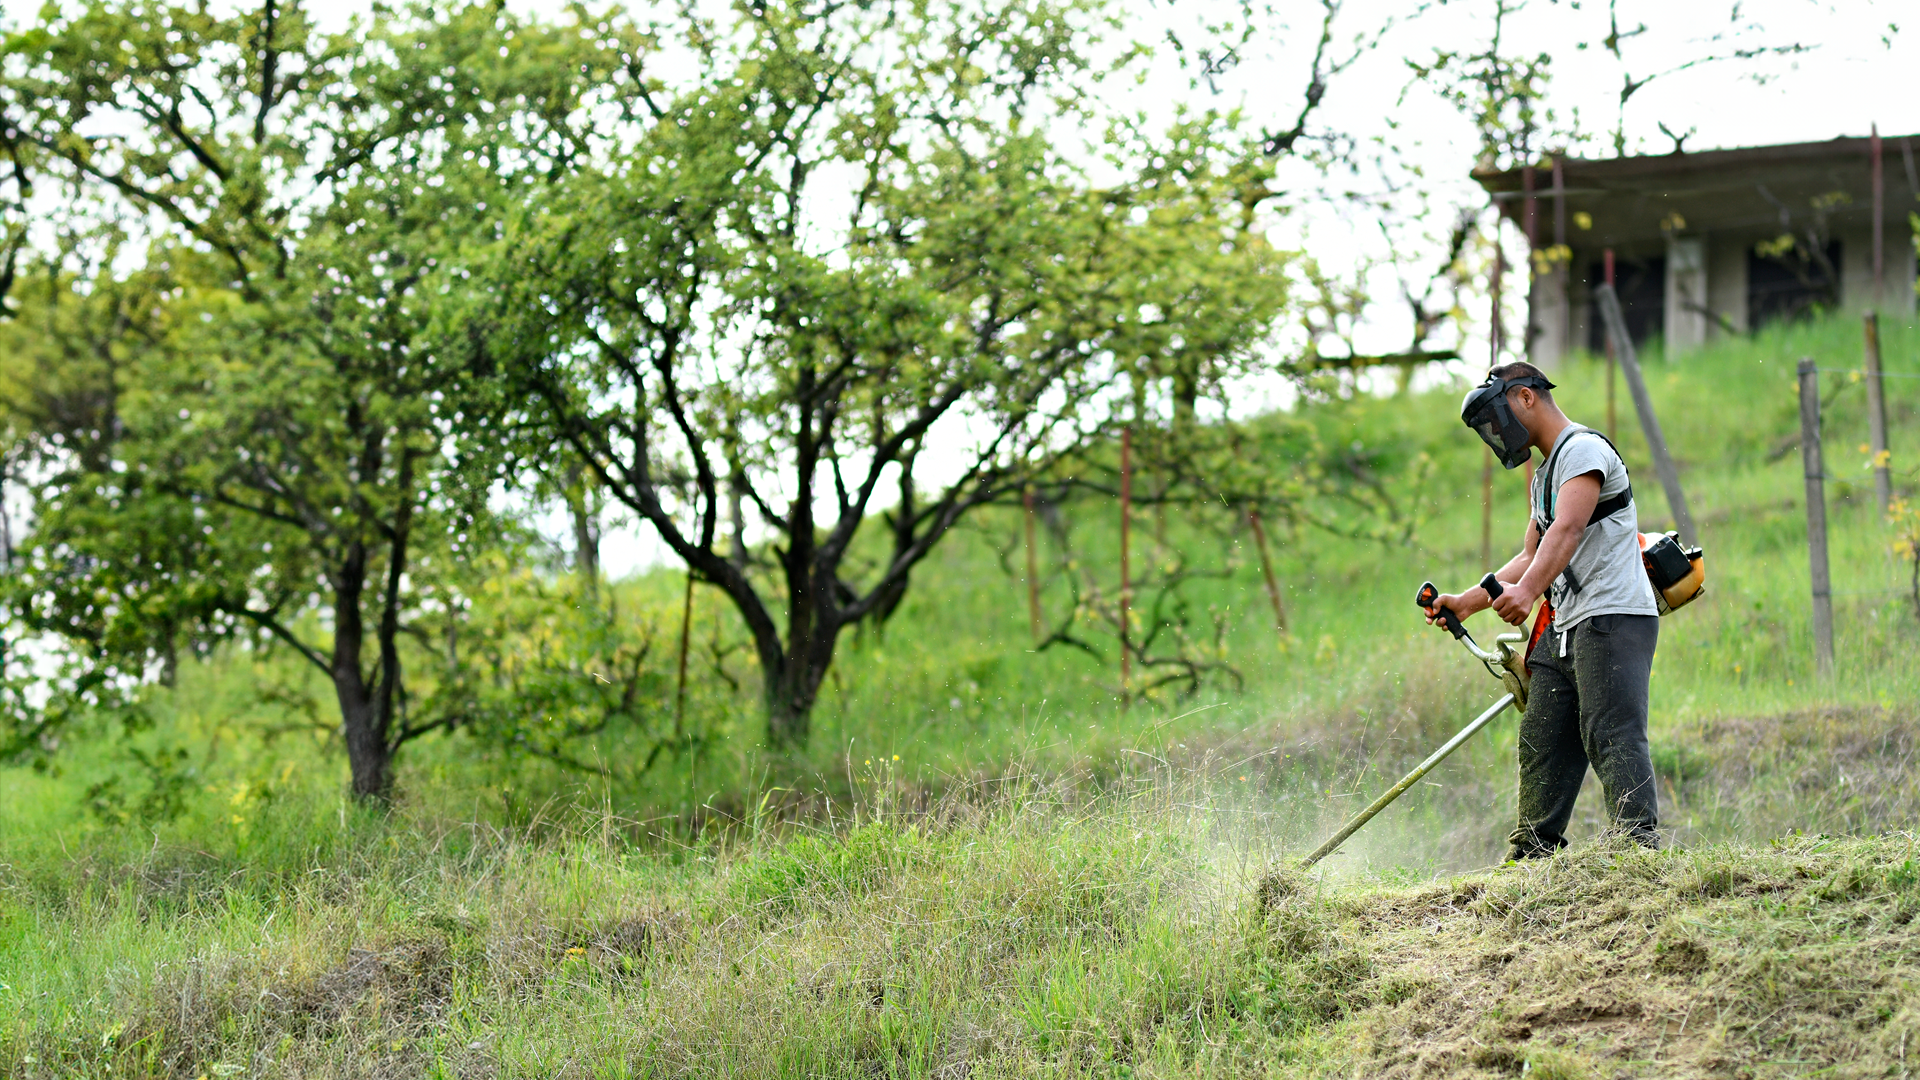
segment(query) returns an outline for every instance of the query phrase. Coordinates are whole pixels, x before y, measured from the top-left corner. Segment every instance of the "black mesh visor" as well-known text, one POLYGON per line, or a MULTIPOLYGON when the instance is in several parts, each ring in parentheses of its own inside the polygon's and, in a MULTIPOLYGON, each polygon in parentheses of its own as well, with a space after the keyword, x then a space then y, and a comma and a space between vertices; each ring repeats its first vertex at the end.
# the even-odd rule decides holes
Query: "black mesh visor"
POLYGON ((1506 395, 1509 390, 1523 386, 1539 389, 1551 389, 1553 384, 1544 378, 1530 375, 1512 379, 1503 379, 1490 375, 1487 380, 1469 392, 1463 403, 1462 419, 1494 452, 1506 467, 1513 468, 1524 462, 1529 453, 1526 443, 1529 438, 1524 428, 1511 413, 1506 403, 1506 395))
POLYGON ((1491 415, 1482 421, 1473 425, 1474 429, 1485 442, 1498 453, 1503 453, 1508 449, 1501 434, 1499 426, 1491 415))
POLYGON ((1552 389, 1554 384, 1543 378, 1528 376, 1507 380, 1490 378, 1470 391, 1464 403, 1463 420, 1486 436, 1498 438, 1498 415, 1509 391, 1521 387, 1540 389, 1552 389))

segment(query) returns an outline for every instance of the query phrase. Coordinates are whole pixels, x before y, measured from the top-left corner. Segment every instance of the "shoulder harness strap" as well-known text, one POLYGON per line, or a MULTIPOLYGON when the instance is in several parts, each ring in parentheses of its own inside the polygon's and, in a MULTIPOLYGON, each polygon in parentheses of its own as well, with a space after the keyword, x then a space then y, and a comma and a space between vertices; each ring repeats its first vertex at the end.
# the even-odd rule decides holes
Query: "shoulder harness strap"
MULTIPOLYGON (((1624 471, 1624 459, 1612 442, 1604 434, 1589 428, 1582 428, 1560 442, 1550 454, 1543 467, 1542 494, 1544 518, 1535 520, 1543 537, 1555 519, 1554 506, 1557 496, 1557 488, 1553 483, 1554 475, 1553 470, 1560 452, 1573 438, 1584 433, 1600 437, 1621 458, 1624 471)), ((1589 518, 1586 528, 1627 508, 1633 501, 1631 482, 1628 487, 1611 497, 1599 501, 1589 518)))

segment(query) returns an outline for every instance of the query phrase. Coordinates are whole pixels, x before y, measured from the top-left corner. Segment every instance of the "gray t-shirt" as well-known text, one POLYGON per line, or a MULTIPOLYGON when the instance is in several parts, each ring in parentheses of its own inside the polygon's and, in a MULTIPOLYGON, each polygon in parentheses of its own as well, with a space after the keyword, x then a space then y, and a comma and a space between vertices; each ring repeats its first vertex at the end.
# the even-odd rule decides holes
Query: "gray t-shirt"
MULTIPOLYGON (((1569 587, 1564 574, 1550 588, 1556 629, 1569 629, 1591 616, 1606 614, 1658 615, 1655 597, 1640 554, 1636 506, 1630 503, 1626 508, 1586 528, 1568 566, 1581 586, 1577 594, 1569 587)), ((1557 459, 1550 455, 1554 477, 1546 477, 1544 468, 1536 472, 1531 493, 1534 521, 1544 521, 1548 497, 1557 500, 1558 488, 1572 478, 1591 473, 1601 473, 1600 500, 1604 500, 1629 489, 1629 476, 1623 461, 1603 437, 1577 423, 1563 430, 1556 442, 1557 459)))

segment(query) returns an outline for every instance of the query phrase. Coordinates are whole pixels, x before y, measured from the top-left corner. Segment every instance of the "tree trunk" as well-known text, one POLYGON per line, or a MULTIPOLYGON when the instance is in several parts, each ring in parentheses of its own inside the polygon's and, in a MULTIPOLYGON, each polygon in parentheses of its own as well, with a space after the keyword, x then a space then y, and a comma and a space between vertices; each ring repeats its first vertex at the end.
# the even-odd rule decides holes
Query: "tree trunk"
POLYGON ((837 619, 831 594, 831 573, 814 573, 804 588, 812 600, 807 618, 790 620, 789 636, 779 669, 767 679, 767 702, 770 742, 777 746, 804 748, 809 737, 811 713, 835 652, 838 637, 845 624, 837 619))
POLYGON ((170 689, 176 687, 178 668, 178 647, 177 643, 178 631, 170 618, 161 625, 159 647, 161 665, 160 680, 161 684, 170 689))
POLYGON ((388 762, 405 735, 393 729, 397 712, 404 707, 401 659, 398 647, 402 582, 406 573, 413 507, 412 486, 415 457, 412 451, 404 449, 399 454, 398 486, 402 497, 397 506, 389 538, 386 581, 377 633, 379 672, 373 692, 373 732, 383 750, 383 758, 388 762))
POLYGON ((811 702, 801 703, 794 699, 785 680, 776 676, 767 680, 768 738, 772 746, 784 748, 805 748, 810 732, 811 702))
MULTIPOLYGON (((811 713, 825 669, 814 665, 812 658, 823 650, 815 637, 823 628, 811 617, 791 620, 787 648, 781 652, 779 665, 768 670, 765 680, 769 743, 774 747, 801 749, 806 746, 810 733, 811 713)), ((824 642, 824 651, 830 659, 833 643, 824 642)))
POLYGON ((737 472, 730 478, 728 495, 729 503, 729 517, 732 533, 732 544, 729 560, 737 571, 744 573, 747 567, 748 551, 745 539, 745 518, 743 504, 744 479, 737 472))
POLYGON ((343 735, 352 775, 352 792, 357 799, 383 801, 389 799, 392 787, 391 754, 381 727, 376 699, 367 682, 361 662, 365 630, 360 603, 365 585, 367 559, 364 544, 354 543, 335 576, 334 633, 331 673, 342 718, 343 735))
MULTIPOLYGON (((786 647, 777 668, 768 670, 768 734, 771 745, 800 748, 808 741, 811 713, 843 625, 835 593, 840 552, 818 544, 813 507, 814 477, 823 441, 815 426, 818 418, 809 408, 802 411, 796 461, 797 492, 788 512, 788 544, 782 559, 787 586, 788 620, 786 647)), ((811 372, 803 373, 802 387, 811 386, 811 372)))
POLYGON ((599 557, 599 524, 593 511, 582 469, 576 464, 569 468, 565 496, 572 519, 575 543, 574 570, 582 577, 587 593, 591 595, 597 592, 599 557))
POLYGON ((1184 357, 1176 364, 1173 376, 1173 398, 1174 406, 1173 429, 1177 434, 1185 434, 1191 431, 1195 422, 1200 380, 1200 360, 1196 357, 1184 357))

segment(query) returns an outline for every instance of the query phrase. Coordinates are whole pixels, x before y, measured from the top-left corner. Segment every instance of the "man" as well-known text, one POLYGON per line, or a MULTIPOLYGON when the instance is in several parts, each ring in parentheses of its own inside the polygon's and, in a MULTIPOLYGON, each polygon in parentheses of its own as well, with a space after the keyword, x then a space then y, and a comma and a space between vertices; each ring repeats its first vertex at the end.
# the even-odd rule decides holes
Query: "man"
MULTIPOLYGON (((1637 517, 1625 464, 1605 436, 1570 421, 1552 400, 1553 384, 1531 364, 1515 363, 1493 368, 1485 382, 1468 394, 1461 415, 1511 470, 1526 461, 1536 447, 1545 458, 1530 487, 1530 519, 1522 551, 1495 573, 1505 592, 1493 602, 1479 586, 1435 601, 1463 619, 1490 606, 1507 623, 1521 626, 1543 593, 1549 600, 1529 646, 1530 689, 1518 741, 1518 825, 1511 837, 1510 860, 1548 856, 1567 844, 1565 830, 1589 764, 1601 782, 1612 827, 1649 846, 1657 846, 1657 800, 1647 736, 1649 677, 1660 625, 1655 600, 1640 554, 1637 517)), ((1429 609, 1429 623, 1438 623, 1438 610, 1429 609)))

